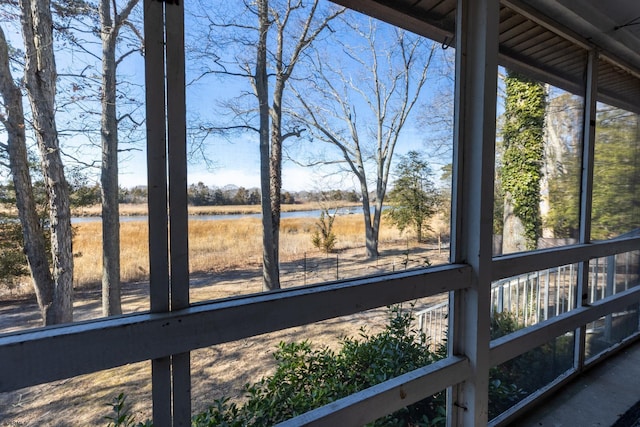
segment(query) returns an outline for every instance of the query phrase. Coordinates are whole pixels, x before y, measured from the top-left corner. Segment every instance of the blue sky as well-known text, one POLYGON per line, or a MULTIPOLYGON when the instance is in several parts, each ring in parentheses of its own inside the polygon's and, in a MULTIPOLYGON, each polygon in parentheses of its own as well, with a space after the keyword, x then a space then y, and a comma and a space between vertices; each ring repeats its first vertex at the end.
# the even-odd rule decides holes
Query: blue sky
MULTIPOLYGON (((222 186, 229 184, 245 186, 259 186, 258 172, 259 168, 257 134, 246 133, 225 138, 215 137, 207 138, 204 152, 213 163, 213 168, 207 169, 203 164, 191 163, 189 169, 189 179, 193 182, 201 181, 208 185, 222 186)), ((227 110, 222 104, 235 99, 242 93, 252 92, 248 79, 241 77, 224 77, 208 75, 198 79, 196 84, 187 88, 187 109, 190 115, 197 115, 202 121, 222 124, 238 124, 237 120, 225 122, 227 110)), ((427 140, 437 132, 433 129, 427 129, 420 115, 425 109, 425 105, 435 94, 443 90, 453 91, 452 76, 443 78, 437 74, 443 71, 434 65, 431 79, 425 87, 421 99, 415 107, 410 120, 411 124, 405 127, 396 150, 396 155, 405 153, 410 150, 429 150, 427 140)), ((293 191, 332 187, 351 189, 358 188, 353 177, 331 174, 337 168, 326 166, 319 168, 302 167, 286 159, 283 168, 283 189, 293 191)), ((337 159, 335 149, 316 139, 311 140, 311 132, 307 131, 299 138, 288 139, 287 143, 292 146, 290 152, 301 163, 306 158, 318 158, 322 152, 334 152, 330 160, 337 159)), ((362 70, 356 69, 352 60, 344 59, 344 54, 331 38, 337 36, 327 31, 323 42, 318 44, 318 48, 335 55, 327 61, 348 64, 346 72, 356 81, 362 77, 362 70)), ((206 37, 195 21, 187 25, 187 44, 204 45, 206 37)), ((366 57, 366 48, 362 41, 352 36, 352 40, 345 40, 344 24, 335 22, 333 31, 340 36, 340 41, 363 51, 366 57)), ((234 73, 238 71, 232 63, 239 47, 234 45, 227 50, 214 50, 234 73)), ((204 67, 199 62, 187 60, 187 81, 195 80, 204 67)), ((354 100, 360 104, 353 104, 361 121, 367 120, 370 116, 368 109, 362 101, 354 100)), ((347 21, 352 24, 358 22, 365 25, 368 21, 361 15, 349 10, 347 21)), ((449 162, 450 157, 440 158, 431 157, 434 171, 449 162)), ((294 80, 314 72, 298 65, 294 74, 294 80)), ((380 23, 380 41, 389 44, 384 37, 389 35, 390 27, 380 23)), ((255 97, 243 97, 241 102, 248 102, 251 108, 255 108, 255 97)), ((440 61, 442 52, 438 49, 436 62, 440 61)), ((293 98, 291 94, 285 94, 285 101, 293 98)), ((217 35, 220 40, 225 40, 225 36, 217 35)), ((209 27, 204 26, 202 31, 209 31, 209 27)), ((296 85, 301 86, 304 82, 296 81, 296 85)))
MULTIPOLYGON (((236 185, 249 188, 260 186, 257 135, 246 133, 223 138, 213 137, 206 140, 206 147, 203 151, 209 160, 208 164, 194 156, 188 166, 188 183, 202 182, 210 186, 236 185)), ((251 90, 247 79, 219 79, 208 77, 187 88, 187 110, 208 121, 214 121, 222 115, 221 101, 232 99, 242 92, 251 90)), ((315 168, 300 166, 286 159, 283 168, 283 190, 295 191, 333 188, 358 189, 353 177, 331 173, 336 170, 329 167, 315 168)), ((122 186, 129 187, 146 184, 146 155, 144 147, 144 132, 142 128, 134 137, 133 150, 121 153, 120 172, 120 182, 122 186)), ((70 85, 71 78, 63 75, 76 73, 84 69, 85 73, 99 73, 99 64, 78 50, 70 52, 60 43, 56 58, 60 80, 58 87, 60 92, 70 85)), ((87 162, 99 159, 99 121, 91 122, 92 130, 91 135, 61 137, 64 149, 87 162), (86 145, 89 140, 93 143, 92 148, 86 145)), ((119 66, 120 80, 139 86, 130 92, 131 97, 143 101, 144 60, 141 55, 135 54, 127 57, 119 66)), ((396 151, 396 156, 413 149, 428 150, 427 140, 434 131, 421 124, 406 127, 396 151)), ((330 152, 331 148, 318 140, 310 141, 310 135, 307 131, 301 138, 288 141, 298 147, 290 151, 299 158, 310 157, 324 151, 330 152)), ((445 80, 435 80, 424 91, 424 95, 412 114, 413 120, 418 120, 420 113, 429 97, 442 88, 445 80)), ((57 118, 59 130, 63 129, 68 121, 79 118, 78 106, 71 106, 60 110, 57 118)), ((187 42, 205 43, 206 35, 202 32, 194 34, 190 32, 199 27, 190 21, 187 25, 187 42)), ((3 27, 12 43, 18 47, 21 43, 18 29, 2 22, 3 27)), ((197 65, 188 61, 187 82, 193 79, 197 65)), ((434 171, 450 160, 445 158, 432 158, 434 171)), ((350 11, 349 22, 357 22, 362 16, 350 11)), ((362 117, 366 117, 362 105, 354 105, 362 117)), ((144 109, 142 105, 138 109, 138 119, 144 115, 144 109)), ((121 140, 127 138, 126 132, 120 131, 121 140)), ((92 176, 97 180, 99 171, 95 169, 92 176)), ((99 112, 98 104, 94 102, 91 106, 99 112)), ((119 107, 119 114, 125 113, 125 107, 119 107)), ((353 69, 353 76, 358 76, 358 70, 353 69)), ((195 19, 187 13, 187 20, 195 19)), ((91 120, 92 115, 87 115, 85 120, 91 120)), ((93 49, 98 53, 99 43, 93 49)), ((25 110, 29 109, 25 98, 25 110)), ((327 1, 322 7, 330 6, 327 1)), ((13 77, 20 77, 18 72, 13 77)), ((220 2, 227 5, 232 3, 220 2)))

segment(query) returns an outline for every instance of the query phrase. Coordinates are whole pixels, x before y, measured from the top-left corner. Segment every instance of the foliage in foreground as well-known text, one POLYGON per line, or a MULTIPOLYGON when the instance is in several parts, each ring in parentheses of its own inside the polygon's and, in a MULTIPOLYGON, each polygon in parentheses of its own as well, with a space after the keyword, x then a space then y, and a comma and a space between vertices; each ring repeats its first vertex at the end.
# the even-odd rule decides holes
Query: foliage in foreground
MULTIPOLYGON (((539 389, 545 386, 572 367, 573 363, 573 336, 569 334, 559 336, 540 346, 518 356, 500 365, 491 368, 490 373, 489 396, 489 419, 493 419, 539 389)), ((514 332, 520 328, 517 314, 508 311, 494 313, 491 320, 491 340, 514 332)))
POLYGON ((120 393, 119 395, 113 398, 112 402, 107 405, 111 407, 113 414, 109 416, 105 416, 105 420, 110 420, 106 427, 149 427, 153 425, 148 419, 145 423, 137 423, 134 416, 131 414, 130 407, 126 401, 126 396, 124 393, 120 393))
MULTIPOLYGON (((296 343, 280 343, 274 355, 277 365, 275 372, 255 383, 245 385, 246 401, 240 404, 233 402, 227 396, 217 400, 208 409, 192 418, 192 426, 223 426, 232 427, 273 425, 446 357, 446 346, 429 347, 425 335, 411 329, 413 314, 394 306, 390 311, 388 324, 380 333, 370 335, 362 328, 359 338, 343 338, 337 352, 325 347, 315 348, 307 341, 296 343)), ((547 384, 570 366, 572 358, 572 338, 561 336, 551 342, 492 369, 490 373, 489 396, 489 419, 494 418, 539 388, 547 384)), ((446 422, 445 395, 441 392, 368 424, 374 426, 444 426, 446 422)), ((144 424, 134 422, 122 394, 111 404, 115 415, 107 418, 112 421, 108 427, 141 427, 153 425, 148 421, 144 424)), ((491 339, 513 332, 519 327, 514 312, 495 313, 491 327, 491 339)))
MULTIPOLYGON (((438 360, 446 355, 445 349, 431 350, 426 344, 426 336, 411 329, 412 315, 397 308, 392 308, 388 324, 379 334, 370 335, 362 328, 359 338, 344 338, 339 349, 335 352, 325 347, 314 349, 308 341, 297 343, 280 343, 278 349, 274 354, 277 364, 276 372, 254 384, 245 386, 247 401, 240 406, 224 398, 217 401, 208 410, 194 418, 193 426, 255 426, 272 425, 326 404, 438 360)), ((444 425, 444 394, 440 393, 378 420, 371 424, 377 426, 444 425)))
MULTIPOLYGON (((380 333, 370 335, 363 327, 358 338, 343 338, 339 349, 334 351, 326 347, 315 348, 307 341, 296 343, 280 343, 274 354, 277 365, 275 372, 255 383, 245 385, 246 401, 239 405, 226 397, 217 400, 204 412, 195 416, 192 421, 192 426, 262 426, 275 424, 410 371, 432 363, 446 357, 446 348, 441 346, 433 350, 428 345, 425 335, 411 329, 413 317, 411 312, 404 311, 399 307, 394 307, 390 311, 388 324, 380 333)), ((441 392, 373 422, 371 426, 443 426, 445 422, 445 395, 441 392)), ((109 418, 109 427, 136 427, 152 425, 148 420, 146 424, 136 424, 125 402, 125 397, 121 394, 111 404, 114 414, 109 418)))

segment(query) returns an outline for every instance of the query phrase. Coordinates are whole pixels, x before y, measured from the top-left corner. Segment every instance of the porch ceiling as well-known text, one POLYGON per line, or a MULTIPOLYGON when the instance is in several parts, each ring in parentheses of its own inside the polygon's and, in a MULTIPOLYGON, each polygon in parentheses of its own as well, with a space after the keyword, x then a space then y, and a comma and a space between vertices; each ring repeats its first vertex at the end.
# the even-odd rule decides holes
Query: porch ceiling
MULTIPOLYGON (((503 65, 526 72, 534 77, 582 95, 587 50, 594 47, 604 54, 599 64, 599 99, 640 113, 640 2, 635 0, 524 0, 501 0, 499 32, 500 36, 500 60, 503 65)), ((455 31, 455 16, 456 0, 335 0, 338 3, 431 38, 447 45, 452 44, 455 31)))

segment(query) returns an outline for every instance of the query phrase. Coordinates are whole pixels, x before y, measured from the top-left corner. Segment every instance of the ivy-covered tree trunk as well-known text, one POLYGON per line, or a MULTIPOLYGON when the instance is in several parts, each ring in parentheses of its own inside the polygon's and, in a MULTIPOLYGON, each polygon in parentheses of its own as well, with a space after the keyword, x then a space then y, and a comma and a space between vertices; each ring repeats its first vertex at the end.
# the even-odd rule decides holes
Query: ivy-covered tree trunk
POLYGON ((505 80, 506 95, 503 134, 504 150, 502 172, 502 185, 504 192, 504 212, 503 253, 509 253, 535 249, 541 233, 541 220, 540 209, 541 195, 540 186, 544 153, 544 127, 546 104, 546 92, 543 84, 514 72, 508 71, 505 80))
POLYGON ((49 222, 51 237, 51 249, 53 268, 52 274, 54 283, 53 296, 50 308, 46 310, 45 325, 73 321, 73 275, 72 236, 70 218, 69 192, 61 157, 55 117, 56 73, 53 42, 53 25, 49 0, 20 0, 22 30, 25 49, 25 76, 26 88, 33 116, 33 125, 41 158, 42 171, 48 198, 49 222))
POLYGON ((16 195, 16 204, 22 232, 24 252, 26 256, 34 286, 37 301, 44 321, 50 318, 49 312, 54 303, 54 284, 47 257, 45 239, 38 215, 30 175, 26 144, 24 114, 21 90, 12 79, 9 65, 8 48, 4 33, 0 27, 0 95, 3 99, 6 116, 1 120, 7 131, 7 149, 10 167, 16 195))

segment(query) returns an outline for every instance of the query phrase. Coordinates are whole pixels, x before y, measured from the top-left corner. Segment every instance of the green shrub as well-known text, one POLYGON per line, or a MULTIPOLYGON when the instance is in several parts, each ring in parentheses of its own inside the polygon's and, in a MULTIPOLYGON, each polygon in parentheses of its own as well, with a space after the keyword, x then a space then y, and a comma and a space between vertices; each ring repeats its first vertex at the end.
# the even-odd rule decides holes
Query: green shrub
POLYGON ((135 418, 130 412, 130 407, 126 402, 126 395, 121 393, 111 401, 108 405, 112 408, 113 415, 104 417, 109 420, 108 427, 149 427, 153 424, 148 420, 144 423, 136 423, 135 418))
POLYGON ((336 214, 331 215, 326 208, 321 211, 319 219, 315 224, 316 228, 312 236, 312 243, 317 249, 322 250, 327 254, 333 251, 337 242, 337 238, 333 231, 333 225, 336 214))
MULTIPOLYGON (((192 421, 193 427, 208 426, 239 427, 273 425, 446 357, 446 346, 442 345, 432 348, 424 334, 412 329, 413 313, 397 306, 390 309, 388 323, 380 333, 371 334, 362 328, 358 337, 344 337, 336 351, 324 347, 316 348, 309 342, 280 343, 273 356, 277 364, 275 372, 252 384, 245 384, 245 402, 238 404, 225 397, 217 400, 205 411, 195 416, 192 421)), ((566 370, 572 359, 572 338, 563 336, 490 370, 489 389, 489 419, 494 418, 566 370)), ((372 422, 370 426, 444 426, 446 422, 445 394, 441 392, 372 422)), ((515 331, 519 327, 514 313, 502 312, 492 318, 491 336, 495 338, 515 331)), ((124 395, 119 395, 112 405, 115 415, 110 426, 146 426, 152 424, 136 424, 126 405, 124 395)))
MULTIPOLYGON (((567 370, 573 365, 573 337, 569 335, 563 335, 555 338, 543 345, 520 355, 490 370, 489 399, 489 419, 494 418, 540 388, 545 386, 567 370)), ((495 339, 520 329, 517 313, 505 311, 500 313, 494 313, 491 322, 491 338, 495 339)))
MULTIPOLYGON (((274 357, 278 363, 275 373, 245 387, 247 400, 241 407, 225 398, 217 401, 206 411, 196 416, 193 421, 194 426, 257 426, 270 425, 280 422, 433 362, 442 357, 442 350, 434 352, 429 349, 424 335, 411 330, 412 314, 396 307, 391 309, 388 325, 379 333, 370 335, 362 328, 359 338, 344 338, 338 351, 333 351, 325 347, 314 349, 308 341, 297 343, 280 343, 274 357)), ((373 426, 418 426, 445 425, 444 394, 440 393, 374 422, 373 426)))
POLYGON ((14 218, 10 218, 2 216, 0 219, 0 282, 11 289, 17 280, 29 273, 27 260, 23 250, 22 241, 22 229, 19 222, 14 218))

